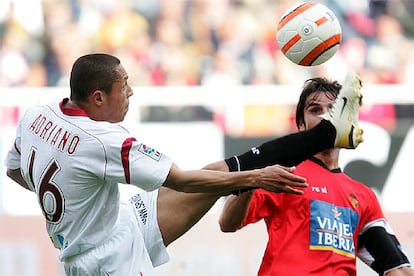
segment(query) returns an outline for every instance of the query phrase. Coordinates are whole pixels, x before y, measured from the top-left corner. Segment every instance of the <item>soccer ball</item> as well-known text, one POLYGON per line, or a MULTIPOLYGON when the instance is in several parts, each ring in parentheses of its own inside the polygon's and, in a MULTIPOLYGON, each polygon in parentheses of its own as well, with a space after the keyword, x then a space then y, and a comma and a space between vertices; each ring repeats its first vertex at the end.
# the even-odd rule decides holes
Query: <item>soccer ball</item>
POLYGON ((297 5, 288 10, 281 18, 278 24, 278 28, 276 36, 278 45, 283 54, 291 61, 298 65, 307 66, 313 66, 322 64, 331 58, 337 51, 341 42, 342 34, 340 23, 334 13, 324 5, 314 2, 305 2, 297 5))

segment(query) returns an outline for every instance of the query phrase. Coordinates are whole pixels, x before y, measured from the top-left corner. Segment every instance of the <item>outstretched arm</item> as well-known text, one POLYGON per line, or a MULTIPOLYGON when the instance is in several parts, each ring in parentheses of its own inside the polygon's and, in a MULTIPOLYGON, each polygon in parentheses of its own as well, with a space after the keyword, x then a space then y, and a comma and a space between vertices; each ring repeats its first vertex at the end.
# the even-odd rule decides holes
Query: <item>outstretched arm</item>
POLYGON ((186 171, 180 170, 177 166, 173 164, 166 180, 164 186, 178 191, 190 193, 198 192, 209 193, 217 193, 223 195, 229 194, 236 190, 243 189, 260 188, 272 192, 282 192, 302 195, 303 191, 299 188, 306 188, 307 184, 305 178, 293 174, 284 167, 277 165, 270 166, 260 169, 238 172, 229 172, 206 170, 207 169, 186 171))

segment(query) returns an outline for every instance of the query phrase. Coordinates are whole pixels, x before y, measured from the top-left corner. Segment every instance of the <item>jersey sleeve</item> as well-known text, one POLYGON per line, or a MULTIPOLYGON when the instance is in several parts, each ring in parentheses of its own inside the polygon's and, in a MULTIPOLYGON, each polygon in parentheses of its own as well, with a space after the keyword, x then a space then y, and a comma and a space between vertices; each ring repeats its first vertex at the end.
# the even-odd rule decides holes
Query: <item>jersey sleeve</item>
POLYGON ((255 223, 272 215, 272 212, 277 208, 277 203, 274 198, 270 197, 265 190, 257 189, 254 193, 250 202, 248 212, 243 222, 243 226, 255 223))
POLYGON ((370 188, 366 187, 366 191, 365 193, 367 196, 364 201, 365 203, 365 208, 364 212, 362 212, 361 221, 362 229, 361 227, 361 232, 365 230, 363 229, 372 222, 384 218, 384 215, 377 197, 373 191, 370 188))
POLYGON ((160 187, 164 182, 168 175, 173 161, 167 156, 145 144, 139 142, 134 138, 131 137, 124 140, 121 145, 115 144, 108 146, 106 173, 105 179, 120 183, 131 184, 147 191, 151 191, 160 187))

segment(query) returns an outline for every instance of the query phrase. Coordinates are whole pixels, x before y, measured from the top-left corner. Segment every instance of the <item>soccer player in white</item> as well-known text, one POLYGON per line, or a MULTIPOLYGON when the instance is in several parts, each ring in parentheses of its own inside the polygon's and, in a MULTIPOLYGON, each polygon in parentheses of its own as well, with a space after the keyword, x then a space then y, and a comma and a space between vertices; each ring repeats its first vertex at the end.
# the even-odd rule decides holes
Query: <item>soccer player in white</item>
MULTIPOLYGON (((131 136, 128 131, 119 124, 124 118, 128 110, 129 98, 133 92, 127 81, 128 76, 119 60, 114 56, 103 54, 91 54, 80 57, 73 65, 70 81, 71 95, 58 103, 30 108, 18 124, 15 142, 6 156, 7 175, 19 184, 37 194, 40 207, 45 217, 47 230, 54 246, 60 250, 60 259, 64 264, 66 275, 152 275, 153 267, 168 261, 168 256, 157 222, 157 189, 162 186, 186 193, 202 192, 216 196, 228 194, 235 190, 255 187, 277 192, 301 194, 300 187, 306 187, 305 179, 291 174, 292 168, 273 166, 251 171, 230 173, 202 170, 182 171, 166 156, 131 136), (118 183, 131 184, 150 192, 136 195, 126 203, 120 203, 118 183)), ((183 228, 192 226, 192 221, 183 228)))

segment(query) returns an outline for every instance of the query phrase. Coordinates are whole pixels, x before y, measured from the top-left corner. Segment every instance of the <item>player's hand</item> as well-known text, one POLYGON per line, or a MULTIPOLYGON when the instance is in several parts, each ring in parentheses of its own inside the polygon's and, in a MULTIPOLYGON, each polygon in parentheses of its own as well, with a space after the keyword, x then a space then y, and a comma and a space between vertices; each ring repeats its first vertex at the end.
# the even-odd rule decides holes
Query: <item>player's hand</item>
POLYGON ((259 188, 261 188, 272 192, 281 193, 281 192, 300 195, 305 192, 299 188, 307 188, 308 186, 305 178, 292 173, 297 167, 286 167, 278 165, 272 165, 260 170, 262 174, 258 180, 259 188))

